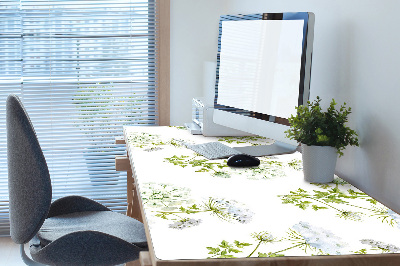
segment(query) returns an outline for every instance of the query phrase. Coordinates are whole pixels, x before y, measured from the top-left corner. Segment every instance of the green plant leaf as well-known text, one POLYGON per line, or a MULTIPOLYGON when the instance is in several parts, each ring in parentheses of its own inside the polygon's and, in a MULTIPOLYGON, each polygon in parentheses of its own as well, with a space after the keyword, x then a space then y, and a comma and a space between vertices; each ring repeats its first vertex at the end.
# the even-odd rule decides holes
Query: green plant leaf
POLYGON ((321 100, 318 96, 315 101, 311 102, 309 101, 307 106, 302 106, 296 107, 297 114, 292 116, 288 119, 290 124, 290 129, 285 132, 287 137, 307 145, 322 146, 331 146, 336 148, 339 156, 343 156, 343 151, 347 145, 355 146, 359 146, 357 133, 346 125, 348 121, 348 116, 351 112, 351 108, 347 107, 345 102, 337 111, 336 106, 337 104, 333 98, 326 112, 322 110, 320 104, 321 100))

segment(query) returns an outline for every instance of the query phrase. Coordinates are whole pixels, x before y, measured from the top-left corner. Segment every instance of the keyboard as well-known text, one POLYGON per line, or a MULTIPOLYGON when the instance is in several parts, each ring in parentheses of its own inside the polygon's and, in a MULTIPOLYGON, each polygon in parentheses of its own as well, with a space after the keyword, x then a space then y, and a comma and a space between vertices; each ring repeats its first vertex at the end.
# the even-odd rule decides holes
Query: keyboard
POLYGON ((225 158, 238 154, 242 154, 242 152, 240 152, 230 147, 219 142, 210 142, 208 143, 199 144, 191 145, 187 145, 187 149, 188 148, 202 155, 208 159, 212 160, 215 159, 225 158))

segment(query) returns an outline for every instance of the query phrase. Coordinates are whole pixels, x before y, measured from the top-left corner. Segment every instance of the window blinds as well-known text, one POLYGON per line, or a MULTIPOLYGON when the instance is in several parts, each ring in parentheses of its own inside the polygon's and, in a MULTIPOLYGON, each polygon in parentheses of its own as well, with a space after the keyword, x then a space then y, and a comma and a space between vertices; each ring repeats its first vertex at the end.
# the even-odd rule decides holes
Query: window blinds
POLYGON ((126 211, 126 172, 115 172, 114 161, 115 155, 125 155, 125 145, 115 145, 115 137, 122 135, 122 125, 157 125, 158 119, 156 86, 157 76, 157 36, 156 5, 154 1, 110 0, 83 1, 78 0, 11 0, 0 2, 0 196, 0 236, 9 234, 5 117, 5 101, 8 93, 15 93, 21 98, 32 120, 49 167, 53 188, 53 199, 72 194, 85 196, 96 200, 117 211, 126 211))

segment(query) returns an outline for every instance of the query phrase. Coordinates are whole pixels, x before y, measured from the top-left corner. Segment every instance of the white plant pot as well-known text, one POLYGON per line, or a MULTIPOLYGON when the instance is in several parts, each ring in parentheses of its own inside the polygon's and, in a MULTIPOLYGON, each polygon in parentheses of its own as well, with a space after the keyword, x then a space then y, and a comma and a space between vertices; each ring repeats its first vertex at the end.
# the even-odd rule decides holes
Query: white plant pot
POLYGON ((337 149, 333 147, 329 146, 309 146, 302 143, 302 149, 303 167, 304 177, 307 182, 314 183, 325 183, 332 182, 334 178, 334 174, 337 160, 337 149))

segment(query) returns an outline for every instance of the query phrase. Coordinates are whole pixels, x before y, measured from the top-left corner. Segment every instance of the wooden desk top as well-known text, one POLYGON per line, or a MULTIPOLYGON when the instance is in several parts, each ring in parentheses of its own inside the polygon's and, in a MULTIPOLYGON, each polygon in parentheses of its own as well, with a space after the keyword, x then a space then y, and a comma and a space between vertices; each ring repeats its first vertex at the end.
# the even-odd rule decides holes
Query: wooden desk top
MULTIPOLYGON (((261 158, 260 167, 235 169, 226 166, 226 160, 208 160, 181 145, 182 141, 188 143, 197 143, 219 141, 231 146, 254 145, 267 142, 263 139, 251 137, 235 138, 216 138, 190 135, 184 128, 175 127, 124 127, 124 135, 145 214, 145 219, 155 256, 159 261, 185 260, 225 258, 266 257, 328 255, 400 253, 400 216, 338 177, 330 184, 309 184, 303 180, 301 153, 261 158)), ((317 256, 320 257, 343 257, 341 256, 317 256)))

